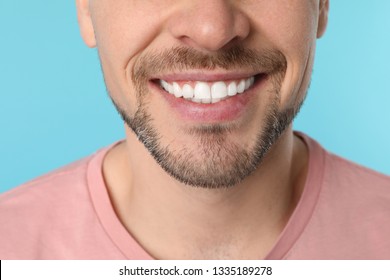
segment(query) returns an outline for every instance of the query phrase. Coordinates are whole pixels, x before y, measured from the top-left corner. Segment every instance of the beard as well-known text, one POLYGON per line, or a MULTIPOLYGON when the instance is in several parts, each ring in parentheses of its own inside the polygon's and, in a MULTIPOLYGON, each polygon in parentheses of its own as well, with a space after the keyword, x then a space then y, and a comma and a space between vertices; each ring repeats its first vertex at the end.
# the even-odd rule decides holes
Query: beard
POLYGON ((188 48, 176 48, 162 52, 144 54, 135 63, 131 78, 136 89, 137 105, 135 113, 131 114, 126 110, 110 96, 117 110, 126 124, 133 132, 159 165, 171 176, 180 182, 190 186, 208 188, 225 188, 237 185, 255 171, 261 164, 267 153, 291 123, 301 107, 303 100, 295 106, 281 111, 279 109, 281 85, 287 68, 287 61, 281 52, 270 50, 259 52, 237 47, 211 55, 207 55, 188 48), (172 143, 168 145, 163 144, 164 135, 155 124, 152 113, 148 106, 147 98, 150 94, 148 87, 149 78, 158 73, 184 71, 190 69, 204 69, 211 70, 218 68, 229 70, 236 69, 248 69, 265 72, 270 79, 272 87, 268 92, 271 101, 258 125, 258 130, 250 147, 244 147, 239 143, 232 141, 230 136, 238 128, 233 124, 205 124, 186 128, 182 132, 192 137, 192 141, 186 145, 176 146, 172 143))

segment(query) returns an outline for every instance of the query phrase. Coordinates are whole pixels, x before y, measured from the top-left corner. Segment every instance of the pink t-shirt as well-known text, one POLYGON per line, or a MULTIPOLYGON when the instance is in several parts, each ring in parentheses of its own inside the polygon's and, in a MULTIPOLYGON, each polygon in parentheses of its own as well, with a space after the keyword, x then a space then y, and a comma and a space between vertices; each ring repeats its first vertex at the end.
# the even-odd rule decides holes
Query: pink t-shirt
MULTIPOLYGON (((89 157, 0 195, 0 259, 153 259, 150 255, 143 249, 121 223, 114 211, 102 175, 102 162, 109 148, 106 148, 89 157)), ((302 196, 291 218, 266 259, 390 259, 390 177, 378 173, 357 165, 325 151, 318 143, 303 134, 299 134, 306 142, 310 153, 308 176, 302 196)))

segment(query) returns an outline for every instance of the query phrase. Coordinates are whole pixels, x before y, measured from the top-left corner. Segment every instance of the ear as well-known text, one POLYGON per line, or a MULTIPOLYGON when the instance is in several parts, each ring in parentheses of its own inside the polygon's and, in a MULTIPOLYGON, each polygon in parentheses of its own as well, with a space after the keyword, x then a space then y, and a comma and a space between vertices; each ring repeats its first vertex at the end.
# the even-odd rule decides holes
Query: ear
POLYGON ((329 5, 329 0, 320 0, 319 11, 318 27, 317 32, 317 38, 319 38, 323 36, 326 30, 327 25, 328 21, 329 5))
POLYGON ((88 47, 92 48, 96 47, 96 40, 95 36, 94 29, 90 13, 90 9, 89 4, 90 0, 76 0, 76 4, 78 21, 81 35, 85 43, 88 47))

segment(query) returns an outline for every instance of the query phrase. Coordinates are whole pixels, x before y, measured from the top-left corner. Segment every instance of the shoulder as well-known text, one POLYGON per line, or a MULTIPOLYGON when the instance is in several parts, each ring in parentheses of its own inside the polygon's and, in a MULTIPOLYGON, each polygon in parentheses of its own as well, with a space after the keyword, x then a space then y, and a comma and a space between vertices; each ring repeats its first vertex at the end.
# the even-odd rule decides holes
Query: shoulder
POLYGON ((90 157, 88 157, 46 174, 0 195, 0 209, 4 211, 9 209, 18 208, 25 209, 33 205, 38 205, 42 206, 51 202, 47 198, 55 199, 71 193, 79 188, 76 188, 86 184, 86 173, 87 167, 90 157))
MULTIPOLYGON (((305 142, 309 145, 310 157, 316 160, 311 160, 309 170, 316 173, 315 180, 311 180, 306 187, 317 193, 316 197, 310 196, 311 199, 315 199, 313 210, 307 223, 300 237, 288 254, 287 258, 304 259, 388 259, 390 255, 390 226, 389 222, 390 212, 390 177, 350 161, 325 150, 314 140, 304 135, 305 142)), ((311 201, 305 200, 306 205, 311 201)))
POLYGON ((317 160, 312 162, 311 165, 321 166, 318 179, 312 182, 312 189, 318 189, 318 195, 311 217, 300 238, 290 252, 289 258, 336 259, 385 259, 390 257, 390 228, 389 224, 390 210, 390 177, 350 161, 327 151, 312 139, 307 138, 310 152, 317 154, 317 160))
POLYGON ((325 161, 325 176, 324 178, 330 186, 344 186, 338 190, 346 189, 351 191, 350 196, 354 196, 354 194, 361 195, 365 194, 366 198, 373 197, 380 199, 387 199, 390 203, 390 177, 386 175, 358 164, 334 154, 326 152, 325 161))
POLYGON ((321 166, 324 183, 329 183, 332 185, 342 185, 346 187, 358 188, 362 188, 362 190, 368 190, 371 188, 380 189, 386 192, 390 192, 390 176, 388 176, 344 158, 326 150, 316 141, 302 133, 298 133, 304 140, 308 146, 312 158, 314 159, 312 163, 313 164, 321 166))
POLYGON ((367 214, 371 211, 379 212, 384 209, 387 214, 390 214, 390 177, 334 154, 326 150, 314 140, 305 136, 309 147, 310 153, 314 153, 316 160, 311 164, 316 164, 321 166, 321 194, 322 202, 326 202, 327 204, 346 208, 347 206, 351 209, 355 208, 360 212, 363 208, 367 214))
POLYGON ((72 204, 88 198, 88 194, 86 178, 87 168, 90 158, 86 158, 33 180, 0 195, 0 229, 2 233, 14 229, 16 225, 23 225, 23 230, 29 231, 40 227, 49 222, 56 222, 51 220, 67 207, 70 214, 72 211, 72 204))
POLYGON ((93 206, 90 197, 88 185, 88 175, 89 163, 94 159, 95 155, 80 160, 29 182, 0 195, 0 236, 0 259, 12 259, 61 258, 62 254, 69 250, 65 243, 77 242, 81 237, 80 233, 84 233, 86 224, 97 224, 93 206))

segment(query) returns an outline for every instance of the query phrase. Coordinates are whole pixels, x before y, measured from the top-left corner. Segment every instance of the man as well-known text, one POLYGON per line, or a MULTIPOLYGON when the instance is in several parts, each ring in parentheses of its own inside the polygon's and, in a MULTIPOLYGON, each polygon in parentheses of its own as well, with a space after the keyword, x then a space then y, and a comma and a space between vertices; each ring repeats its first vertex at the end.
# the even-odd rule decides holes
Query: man
POLYGON ((306 135, 292 131, 292 122, 306 96, 312 70, 316 41, 326 30, 329 0, 277 0, 271 1, 175 0, 142 1, 132 0, 76 0, 82 37, 87 45, 98 49, 107 88, 112 100, 125 122, 126 139, 98 152, 90 157, 35 180, 0 197, 0 258, 11 259, 297 259, 382 259, 390 258, 390 178, 356 165, 327 152, 306 135))

